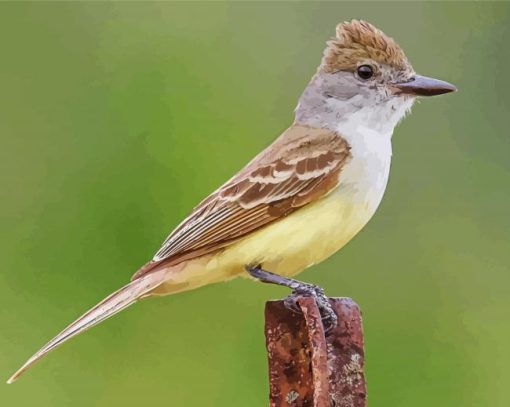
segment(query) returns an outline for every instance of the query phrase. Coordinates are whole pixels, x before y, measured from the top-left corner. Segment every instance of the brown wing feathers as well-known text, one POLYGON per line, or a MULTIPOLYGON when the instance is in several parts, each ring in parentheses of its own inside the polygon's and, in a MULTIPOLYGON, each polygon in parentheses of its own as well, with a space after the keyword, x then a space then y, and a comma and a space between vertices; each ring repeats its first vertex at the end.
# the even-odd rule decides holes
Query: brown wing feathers
POLYGON ((350 156, 349 147, 345 140, 329 130, 312 128, 295 124, 285 132, 271 145, 235 176, 196 207, 189 217, 184 220, 170 235, 156 254, 153 260, 140 269, 132 278, 138 278, 162 263, 169 264, 176 264, 184 260, 213 252, 264 226, 325 195, 337 185, 340 172, 350 156))

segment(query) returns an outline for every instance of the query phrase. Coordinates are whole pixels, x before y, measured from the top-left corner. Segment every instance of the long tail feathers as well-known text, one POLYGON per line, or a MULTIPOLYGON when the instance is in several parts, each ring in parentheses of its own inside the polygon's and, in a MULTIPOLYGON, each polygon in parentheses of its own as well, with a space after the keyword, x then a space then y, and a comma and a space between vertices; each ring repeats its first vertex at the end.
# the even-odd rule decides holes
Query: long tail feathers
POLYGON ((17 371, 10 377, 7 383, 12 383, 16 380, 35 363, 49 352, 71 338, 101 322, 129 306, 158 286, 163 282, 164 272, 161 270, 146 275, 138 279, 131 282, 109 296, 95 306, 66 328, 36 353, 17 371))

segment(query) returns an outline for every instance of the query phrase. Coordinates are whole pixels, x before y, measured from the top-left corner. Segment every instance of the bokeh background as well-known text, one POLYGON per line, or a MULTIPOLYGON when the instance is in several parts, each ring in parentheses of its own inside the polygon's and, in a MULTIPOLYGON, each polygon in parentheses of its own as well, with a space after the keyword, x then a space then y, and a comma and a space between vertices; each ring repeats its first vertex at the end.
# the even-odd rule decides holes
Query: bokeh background
MULTIPOLYGON (((4 380, 29 356, 73 319, 122 284, 155 252, 166 235, 200 199, 220 185, 291 123, 296 101, 319 62, 325 40, 332 36, 337 21, 364 17, 400 41, 417 71, 456 83, 461 92, 420 102, 394 134, 394 161, 386 197, 373 221, 340 253, 300 277, 324 286, 330 295, 354 297, 364 311, 370 406, 509 406, 510 368, 510 248, 510 149, 509 124, 510 6, 504 3, 289 3, 1 3, 0 10, 0 375, 4 380)), ((286 295, 285 289, 239 280, 165 298, 144 301, 70 342, 40 363, 14 386, 0 385, 1 406, 266 406, 268 389, 263 331, 263 302, 286 295)))

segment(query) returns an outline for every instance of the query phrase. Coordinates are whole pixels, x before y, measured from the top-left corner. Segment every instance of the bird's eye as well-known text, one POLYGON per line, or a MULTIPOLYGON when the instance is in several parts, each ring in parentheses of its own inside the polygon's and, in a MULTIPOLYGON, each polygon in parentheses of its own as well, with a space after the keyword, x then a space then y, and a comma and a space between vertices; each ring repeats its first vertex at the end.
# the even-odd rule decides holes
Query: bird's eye
POLYGON ((369 65, 362 65, 357 68, 357 73, 360 79, 367 80, 369 79, 374 75, 374 71, 372 67, 369 65))

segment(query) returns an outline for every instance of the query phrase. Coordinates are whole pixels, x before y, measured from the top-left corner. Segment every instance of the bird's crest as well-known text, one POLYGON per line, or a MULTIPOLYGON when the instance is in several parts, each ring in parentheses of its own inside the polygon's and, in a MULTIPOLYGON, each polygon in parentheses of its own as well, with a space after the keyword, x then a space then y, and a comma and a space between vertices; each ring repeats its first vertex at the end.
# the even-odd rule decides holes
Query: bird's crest
POLYGON ((366 21, 358 20, 353 20, 350 22, 339 23, 336 28, 336 37, 327 42, 327 47, 324 52, 324 56, 320 68, 322 70, 329 73, 341 70, 349 70, 354 71, 361 62, 372 60, 384 64, 390 65, 403 70, 413 70, 403 51, 396 42, 381 31, 366 21))

